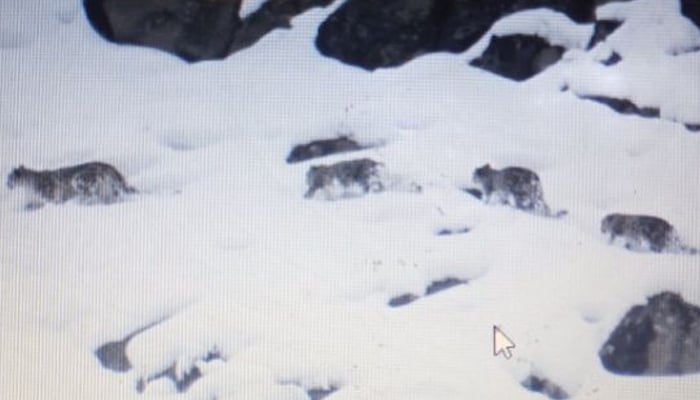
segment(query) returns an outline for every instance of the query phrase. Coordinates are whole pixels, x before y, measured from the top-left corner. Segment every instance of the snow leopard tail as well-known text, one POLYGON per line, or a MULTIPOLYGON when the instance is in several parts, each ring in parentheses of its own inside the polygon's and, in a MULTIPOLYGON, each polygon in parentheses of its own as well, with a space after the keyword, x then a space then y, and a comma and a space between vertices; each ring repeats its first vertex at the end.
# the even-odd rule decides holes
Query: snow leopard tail
POLYGON ((549 218, 561 218, 567 215, 568 215, 568 211, 563 209, 556 211, 552 211, 548 205, 544 204, 541 210, 539 210, 541 215, 542 215, 549 218))
POLYGON ((551 212, 551 210, 548 215, 551 218, 562 218, 567 215, 568 215, 568 210, 567 210, 562 209, 555 212, 551 212))

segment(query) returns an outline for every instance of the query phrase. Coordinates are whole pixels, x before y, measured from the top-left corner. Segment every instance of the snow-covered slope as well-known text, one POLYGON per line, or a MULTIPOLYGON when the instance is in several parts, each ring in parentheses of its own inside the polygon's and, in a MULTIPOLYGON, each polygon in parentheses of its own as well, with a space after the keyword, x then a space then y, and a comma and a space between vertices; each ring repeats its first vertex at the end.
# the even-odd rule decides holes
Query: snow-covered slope
MULTIPOLYGON (((623 116, 572 95, 591 87, 622 87, 661 107, 668 119, 700 120, 697 93, 700 53, 653 55, 664 67, 652 70, 630 56, 613 82, 600 82, 590 53, 571 51, 562 62, 523 84, 508 81, 467 65, 469 54, 424 56, 402 67, 369 73, 320 57, 312 45, 316 28, 330 10, 314 10, 294 20, 295 29, 268 34, 261 42, 222 61, 190 65, 154 50, 108 44, 91 30, 77 0, 0 2, 0 171, 4 177, 18 164, 45 170, 97 159, 114 164, 141 193, 111 206, 60 205, 24 212, 14 191, 0 188, 0 397, 28 399, 63 398, 306 399, 308 389, 336 389, 327 399, 537 399, 543 395, 524 390, 519 383, 530 374, 547 377, 576 399, 684 399, 700 390, 700 375, 657 378, 623 377, 608 373, 596 354, 625 311, 663 289, 678 292, 689 302, 700 305, 700 256, 634 253, 609 244, 599 231, 601 218, 612 211, 658 215, 670 221, 690 245, 700 246, 700 138, 674 122, 623 116), (422 193, 397 190, 334 202, 304 199, 307 167, 361 156, 380 160, 397 181, 419 183, 422 193), (473 169, 489 162, 498 168, 516 164, 538 172, 549 204, 569 211, 563 219, 542 218, 504 207, 488 206, 459 190, 470 184, 473 169), (295 144, 344 134, 382 146, 295 165, 284 161, 295 144), (93 352, 105 342, 118 341, 152 324, 129 341, 126 351, 133 368, 124 374, 103 369, 93 352), (451 276, 469 282, 400 307, 387 307, 388 300, 405 293, 422 293, 429 284, 451 276), (136 387, 175 365, 175 375, 184 376, 195 364, 203 376, 182 394, 166 379, 153 379, 137 392, 136 387), (492 357, 492 325, 498 325, 518 344, 512 360, 492 357), (469 227, 464 235, 437 236, 438 229, 469 227), (207 353, 220 358, 204 363, 207 353)), ((641 13, 659 11, 647 0, 604 6, 648 26, 641 13)), ((674 31, 658 49, 687 48, 699 34, 674 31)), ((645 45, 623 31, 610 45, 629 56, 645 45)), ((560 42, 584 45, 591 30, 573 26, 561 31, 560 42)))

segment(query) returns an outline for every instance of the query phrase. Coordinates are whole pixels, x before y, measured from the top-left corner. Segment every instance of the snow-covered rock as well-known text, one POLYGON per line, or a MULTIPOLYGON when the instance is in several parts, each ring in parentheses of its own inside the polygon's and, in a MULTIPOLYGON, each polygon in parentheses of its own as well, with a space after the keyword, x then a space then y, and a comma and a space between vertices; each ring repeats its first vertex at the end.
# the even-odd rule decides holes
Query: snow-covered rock
POLYGON ((328 5, 333 0, 314 0, 294 1, 286 0, 246 1, 241 4, 241 0, 208 1, 200 0, 140 0, 132 1, 110 0, 84 0, 85 11, 94 29, 106 39, 118 43, 152 47, 169 52, 189 62, 224 58, 234 52, 252 45, 274 29, 290 27, 290 20, 295 16, 304 12, 311 7, 328 5))
POLYGON ((530 78, 560 60, 565 50, 562 46, 553 46, 541 37, 516 34, 501 37, 493 35, 488 47, 481 56, 471 61, 470 65, 478 67, 508 78, 520 81, 530 78))
POLYGON ((593 20, 595 2, 591 0, 580 1, 562 0, 538 0, 526 1, 504 0, 484 2, 469 2, 450 0, 428 0, 408 2, 399 0, 387 1, 348 0, 340 7, 321 26, 315 43, 321 53, 346 63, 370 70, 400 65, 420 55, 438 51, 461 52, 473 45, 496 21, 509 14, 527 9, 546 8, 560 12, 579 22, 589 22, 593 20))
POLYGON ((675 375, 700 373, 700 307, 685 301, 678 293, 663 292, 650 297, 646 305, 636 305, 628 311, 600 350, 600 357, 604 367, 613 373, 635 375, 675 375))

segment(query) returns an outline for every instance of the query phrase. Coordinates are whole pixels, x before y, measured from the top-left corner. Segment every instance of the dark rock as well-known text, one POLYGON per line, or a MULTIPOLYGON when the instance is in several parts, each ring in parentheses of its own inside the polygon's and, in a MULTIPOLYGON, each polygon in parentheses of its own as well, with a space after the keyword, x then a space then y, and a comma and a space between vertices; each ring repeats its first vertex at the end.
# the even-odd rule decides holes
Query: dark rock
POLYGON ((120 340, 108 342, 100 346, 94 353, 104 368, 117 372, 125 372, 131 369, 132 366, 126 354, 126 348, 129 342, 133 337, 158 324, 159 324, 165 320, 161 319, 140 328, 120 340))
POLYGON ((681 13, 686 17, 692 21, 700 29, 700 1, 696 0, 681 0, 681 13))
POLYGON ((114 35, 109 18, 106 13, 102 3, 104 1, 94 0, 83 0, 83 6, 85 10, 85 14, 92 28, 104 38, 111 41, 114 41, 114 35))
POLYGON ((612 20, 597 20, 594 25, 594 31, 592 36, 586 49, 591 49, 597 44, 605 40, 605 39, 622 25, 622 21, 612 20))
POLYGON ((467 193, 480 200, 482 200, 483 196, 483 192, 480 190, 476 188, 464 188, 461 190, 467 193))
POLYGON ((126 372, 130 370, 132 366, 126 354, 126 346, 131 337, 128 337, 120 341, 109 342, 101 346, 95 351, 95 355, 98 359, 104 368, 117 372, 126 372))
POLYGON ((244 20, 239 19, 238 11, 242 0, 83 0, 85 12, 93 28, 106 39, 115 43, 139 45, 156 48, 176 55, 189 62, 224 58, 233 52, 248 47, 276 28, 289 28, 291 18, 315 6, 326 6, 334 0, 269 0, 244 20))
POLYGON ((441 236, 447 236, 460 234, 464 234, 469 233, 470 229, 466 227, 462 227, 464 228, 445 228, 441 229, 436 232, 436 235, 441 236))
POLYGON ((700 132, 700 123, 697 124, 687 123, 683 125, 687 128, 686 129, 692 132, 700 132))
POLYGON ((517 34, 504 36, 493 36, 487 48, 481 56, 471 61, 470 65, 484 69, 504 77, 519 81, 528 79, 560 60, 565 50, 564 46, 551 46, 545 39, 535 36, 517 34))
POLYGON ((498 19, 515 12, 533 8, 546 7, 566 14, 577 22, 593 22, 595 2, 591 0, 384 0, 348 0, 340 7, 320 26, 316 40, 316 46, 321 53, 349 64, 372 70, 377 68, 398 66, 424 53, 443 51, 456 53, 464 51, 477 41, 498 19))
POLYGON ((579 97, 587 100, 591 100, 605 105, 617 112, 623 114, 632 114, 647 118, 660 118, 660 111, 658 108, 648 107, 639 107, 629 100, 627 99, 621 99, 599 95, 587 95, 579 97))
POLYGON ((107 39, 119 43, 141 45, 161 49, 176 55, 187 61, 224 58, 228 53, 228 47, 235 33, 242 24, 237 14, 241 0, 221 0, 217 1, 203 0, 84 0, 86 13, 94 28, 107 39))
POLYGON ((646 305, 636 305, 629 310, 607 340, 598 353, 604 367, 611 372, 619 374, 638 375, 678 375, 700 372, 700 307, 685 302, 680 295, 672 292, 662 292, 649 298, 646 305))
POLYGON ((622 60, 621 56, 616 52, 612 52, 610 56, 606 59, 600 62, 606 66, 610 66, 614 65, 618 63, 622 60))
POLYGON ((307 390, 307 395, 309 396, 309 400, 321 400, 338 390, 338 387, 334 386, 330 386, 327 388, 312 388, 307 390))
POLYGON ((287 163, 294 163, 308 160, 334 154, 360 150, 366 148, 349 137, 342 136, 332 139, 318 140, 303 144, 298 145, 294 147, 286 159, 287 163))
POLYGON ((568 399, 569 395, 560 387, 547 379, 533 375, 529 375, 521 384, 522 386, 531 391, 540 393, 554 400, 561 400, 568 399))
POLYGON ((426 288, 425 295, 428 296, 451 288, 459 285, 466 284, 467 281, 460 279, 452 277, 448 277, 439 281, 434 281, 426 288))
POLYGON ((435 1, 375 0, 354 1, 349 0, 320 25, 316 42, 317 49, 324 55, 335 58, 347 63, 371 70, 380 67, 389 67, 399 65, 434 47, 439 38, 439 31, 434 21, 440 7, 435 1))
POLYGON ((420 296, 410 293, 406 293, 390 299, 388 303, 389 307, 398 307, 406 305, 420 298, 418 297, 420 296))
MULTIPOLYGON (((627 99, 620 99, 607 96, 597 95, 579 95, 580 98, 587 100, 591 100, 605 105, 617 112, 623 114, 635 115, 646 118, 660 118, 660 109, 653 107, 639 107, 631 101, 627 99)), ((700 131, 700 124, 690 123, 683 123, 684 127, 689 131, 694 132, 700 131)), ((615 53, 613 55, 614 58, 615 53)))

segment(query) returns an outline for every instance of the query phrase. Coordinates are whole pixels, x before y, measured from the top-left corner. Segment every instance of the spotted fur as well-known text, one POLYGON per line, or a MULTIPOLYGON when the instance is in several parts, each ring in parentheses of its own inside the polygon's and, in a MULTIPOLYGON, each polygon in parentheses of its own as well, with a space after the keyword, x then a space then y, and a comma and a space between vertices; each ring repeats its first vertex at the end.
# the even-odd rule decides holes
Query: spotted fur
POLYGON ((8 176, 6 184, 10 190, 21 188, 26 190, 32 194, 31 199, 26 205, 27 208, 38 208, 47 203, 61 204, 74 199, 84 204, 108 204, 118 201, 127 194, 135 193, 137 191, 128 185, 123 177, 116 168, 108 164, 99 162, 91 162, 83 164, 52 170, 37 171, 21 166, 14 169, 8 176))

